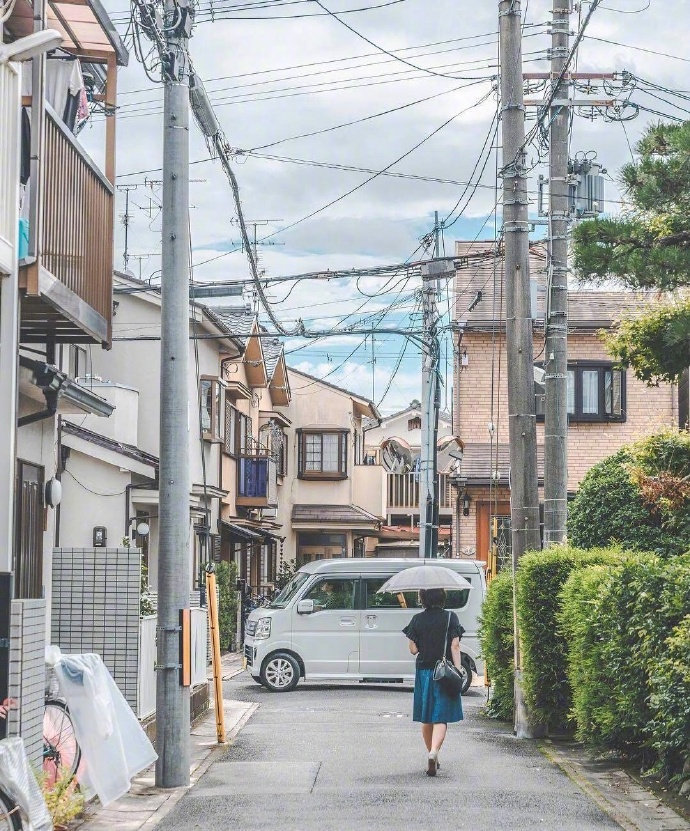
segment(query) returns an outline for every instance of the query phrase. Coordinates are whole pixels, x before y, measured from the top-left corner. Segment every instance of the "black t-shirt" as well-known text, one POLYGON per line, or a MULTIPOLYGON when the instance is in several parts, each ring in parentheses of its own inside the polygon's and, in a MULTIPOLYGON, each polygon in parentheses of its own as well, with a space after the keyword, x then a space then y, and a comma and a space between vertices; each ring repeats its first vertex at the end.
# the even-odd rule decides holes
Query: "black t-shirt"
POLYGON ((448 634, 446 646, 446 658, 452 662, 450 645, 455 637, 461 638, 464 631, 455 612, 451 612, 438 608, 431 608, 415 615, 407 626, 402 630, 405 635, 416 644, 419 651, 416 660, 417 669, 433 669, 442 656, 443 642, 447 624, 448 634), (450 613, 450 622, 447 621, 450 613))

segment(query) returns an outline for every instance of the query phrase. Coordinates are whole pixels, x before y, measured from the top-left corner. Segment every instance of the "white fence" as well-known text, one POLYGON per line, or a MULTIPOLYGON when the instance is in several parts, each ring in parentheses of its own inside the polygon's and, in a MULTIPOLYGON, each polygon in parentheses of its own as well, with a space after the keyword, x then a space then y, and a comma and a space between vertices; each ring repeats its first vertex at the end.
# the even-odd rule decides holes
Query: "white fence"
POLYGON ((19 170, 18 166, 20 102, 18 64, 0 64, 0 272, 13 272, 15 264, 18 229, 18 202, 19 170))
MULTIPOLYGON (((154 615, 141 618, 140 627, 139 673, 138 681, 137 714, 141 720, 150 716, 156 711, 156 635, 157 617, 154 615)), ((203 608, 191 608, 191 647, 192 669, 192 687, 207 681, 208 630, 207 610, 203 608)))

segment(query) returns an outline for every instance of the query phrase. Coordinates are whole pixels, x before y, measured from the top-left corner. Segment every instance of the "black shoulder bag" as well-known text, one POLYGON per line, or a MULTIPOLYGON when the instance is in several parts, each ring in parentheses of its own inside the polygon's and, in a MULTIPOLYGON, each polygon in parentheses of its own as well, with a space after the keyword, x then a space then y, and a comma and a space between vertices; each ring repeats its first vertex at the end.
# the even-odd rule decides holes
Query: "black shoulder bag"
POLYGON ((434 669, 433 679, 438 682, 444 691, 449 695, 454 697, 461 694, 464 682, 462 675, 453 664, 446 659, 447 641, 450 621, 452 613, 449 610, 447 624, 444 636, 442 658, 438 660, 434 669))

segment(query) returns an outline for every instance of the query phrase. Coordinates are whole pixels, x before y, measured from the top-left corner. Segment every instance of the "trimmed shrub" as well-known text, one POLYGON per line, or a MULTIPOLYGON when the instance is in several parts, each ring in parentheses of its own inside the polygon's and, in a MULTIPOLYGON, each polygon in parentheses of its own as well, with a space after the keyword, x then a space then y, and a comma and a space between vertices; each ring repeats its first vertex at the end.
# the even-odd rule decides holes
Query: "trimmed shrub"
POLYGON ((624 560, 616 567, 588 569, 572 574, 561 593, 562 610, 559 616, 562 631, 569 643, 568 670, 578 737, 589 744, 623 753, 668 778, 679 775, 689 752, 687 724, 690 719, 690 698, 687 692, 687 665, 681 665, 689 647, 683 639, 690 610, 690 555, 666 559, 647 555, 624 560))
POLYGON ((220 646, 222 651, 229 651, 235 646, 234 642, 236 633, 237 613, 237 592, 236 588, 237 570, 235 563, 221 562, 216 565, 216 576, 219 598, 219 626, 220 646))
POLYGON ((492 685, 492 696, 487 707, 487 714, 494 718, 511 721, 513 717, 514 687, 514 647, 513 624, 513 582, 511 573, 503 573, 496 576, 490 583, 482 609, 479 634, 482 652, 492 685))
POLYGON ((649 726, 652 736, 652 747, 658 756, 657 769, 664 777, 677 781, 682 781, 682 772, 690 755, 690 615, 689 613, 666 640, 664 653, 651 680, 650 708, 653 714, 649 726))
POLYGON ((690 548, 690 433, 669 430, 649 437, 626 447, 591 468, 585 476, 569 509, 568 527, 571 542, 578 547, 588 548, 609 545, 616 542, 631 550, 652 551, 661 555, 682 553, 690 548))
POLYGON ((519 627, 521 639, 521 661, 523 673, 523 686, 526 702, 534 717, 552 732, 561 732, 567 729, 568 715, 572 705, 572 695, 567 673, 567 659, 568 643, 558 630, 557 620, 560 609, 560 592, 574 570, 601 563, 616 563, 624 556, 619 549, 599 549, 584 551, 563 545, 551 547, 547 550, 527 553, 521 558, 517 574, 517 603, 519 627))

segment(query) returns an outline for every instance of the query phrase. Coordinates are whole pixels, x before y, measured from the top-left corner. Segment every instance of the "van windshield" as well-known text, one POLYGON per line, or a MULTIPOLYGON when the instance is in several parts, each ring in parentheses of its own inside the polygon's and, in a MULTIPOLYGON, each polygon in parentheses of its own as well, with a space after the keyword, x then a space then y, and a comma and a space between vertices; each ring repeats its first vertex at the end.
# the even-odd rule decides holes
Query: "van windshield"
POLYGON ((298 572, 292 579, 269 604, 269 608, 285 608, 299 590, 310 577, 308 573, 298 572))

